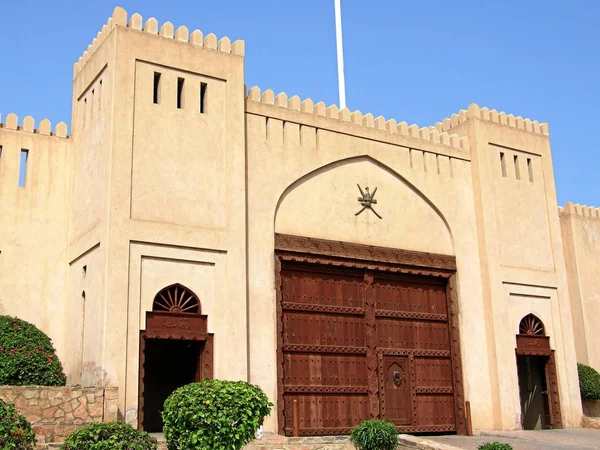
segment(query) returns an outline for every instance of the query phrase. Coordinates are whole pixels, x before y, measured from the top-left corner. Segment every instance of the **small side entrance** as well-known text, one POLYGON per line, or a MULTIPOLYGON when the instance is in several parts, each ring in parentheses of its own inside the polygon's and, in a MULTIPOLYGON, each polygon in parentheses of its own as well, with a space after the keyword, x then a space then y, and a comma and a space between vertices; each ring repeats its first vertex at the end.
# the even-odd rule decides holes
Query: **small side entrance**
POLYGON ((213 374, 213 335, 207 332, 207 316, 200 315, 200 303, 198 298, 188 289, 178 284, 163 289, 156 295, 152 312, 146 313, 146 330, 140 332, 140 364, 138 414, 138 427, 148 432, 161 432, 163 425, 161 413, 165 399, 176 389, 187 384, 205 379, 211 379, 213 374))
POLYGON ((196 381, 201 381, 201 353, 204 346, 204 342, 196 341, 165 339, 146 339, 145 354, 144 401, 144 409, 143 430, 150 432, 158 432, 162 431, 163 424, 160 412, 167 397, 177 388, 196 381))
POLYGON ((536 316, 530 314, 522 319, 517 337, 517 347, 516 351, 521 409, 521 425, 524 430, 562 428, 562 420, 560 408, 557 378, 554 356, 554 351, 550 349, 549 336, 546 336, 543 324, 536 316))
POLYGON ((550 428, 548 395, 545 371, 545 366, 549 357, 541 356, 528 356, 522 355, 517 357, 517 363, 519 380, 521 409, 522 413, 521 421, 523 429, 528 430, 545 429, 550 428))

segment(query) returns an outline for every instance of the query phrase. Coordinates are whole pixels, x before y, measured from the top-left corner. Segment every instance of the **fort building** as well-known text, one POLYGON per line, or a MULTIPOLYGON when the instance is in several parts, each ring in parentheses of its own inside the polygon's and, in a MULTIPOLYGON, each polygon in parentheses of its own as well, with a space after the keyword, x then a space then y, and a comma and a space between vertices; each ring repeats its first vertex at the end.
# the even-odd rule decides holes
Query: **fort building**
POLYGON ((117 8, 74 67, 71 128, 9 114, 2 118, 0 137, 0 314, 14 315, 37 325, 52 338, 72 385, 118 387, 119 418, 149 431, 159 430, 162 402, 175 387, 206 378, 246 380, 261 387, 275 405, 264 430, 291 435, 296 404, 300 435, 345 434, 362 419, 378 417, 394 422, 403 432, 466 432, 468 401, 473 428, 502 430, 581 426, 582 413, 576 362, 600 368, 600 344, 593 329, 600 319, 600 209, 570 204, 558 208, 547 124, 473 105, 432 126, 422 127, 254 87, 247 90, 244 83, 244 42, 164 24, 117 8))

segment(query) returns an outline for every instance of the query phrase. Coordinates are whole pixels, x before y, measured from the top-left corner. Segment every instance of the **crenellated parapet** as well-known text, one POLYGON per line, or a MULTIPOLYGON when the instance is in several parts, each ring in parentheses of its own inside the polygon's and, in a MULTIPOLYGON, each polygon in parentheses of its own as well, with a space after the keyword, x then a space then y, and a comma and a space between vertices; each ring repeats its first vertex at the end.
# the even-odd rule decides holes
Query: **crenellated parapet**
POLYGON ((446 118, 441 122, 436 123, 436 125, 428 128, 437 130, 440 132, 447 132, 456 126, 465 122, 473 118, 497 124, 540 135, 549 135, 548 123, 542 123, 518 116, 516 117, 512 114, 507 114, 504 112, 499 112, 494 109, 491 110, 486 107, 481 108, 476 104, 472 103, 467 110, 462 109, 457 114, 453 114, 450 118, 446 118))
POLYGON ((591 218, 600 219, 600 208, 585 205, 575 204, 568 202, 564 208, 559 207, 559 216, 568 215, 577 215, 586 218, 591 218))
POLYGON ((55 127, 53 131, 52 129, 51 122, 47 119, 42 119, 39 123, 37 129, 35 121, 34 117, 28 116, 24 117, 20 126, 18 123, 18 116, 13 113, 9 113, 6 117, 3 123, 0 115, 0 128, 31 133, 48 136, 53 136, 61 138, 68 138, 67 131, 67 125, 63 122, 59 122, 55 127))
POLYGON ((156 18, 150 18, 144 23, 142 16, 136 12, 129 17, 127 11, 120 7, 115 7, 112 15, 107 22, 97 34, 87 49, 74 65, 74 73, 73 77, 75 78, 90 58, 104 41, 113 28, 118 27, 124 27, 184 43, 226 53, 240 56, 244 56, 245 52, 245 42, 242 40, 237 40, 232 43, 228 37, 217 38, 215 34, 211 33, 204 36, 203 32, 199 30, 194 30, 191 34, 186 26, 180 26, 176 30, 171 22, 166 22, 160 26, 156 18))
POLYGON ((363 115, 359 110, 351 112, 348 108, 339 109, 337 105, 328 106, 323 102, 314 103, 311 99, 302 100, 297 96, 288 97, 285 93, 274 94, 273 90, 267 90, 263 92, 256 86, 250 89, 247 96, 248 100, 307 114, 311 114, 342 122, 351 123, 357 126, 373 129, 392 134, 445 146, 461 151, 469 151, 469 142, 467 137, 463 137, 428 127, 420 127, 415 124, 410 125, 405 122, 398 123, 395 119, 386 119, 382 116, 375 117, 370 113, 363 115))

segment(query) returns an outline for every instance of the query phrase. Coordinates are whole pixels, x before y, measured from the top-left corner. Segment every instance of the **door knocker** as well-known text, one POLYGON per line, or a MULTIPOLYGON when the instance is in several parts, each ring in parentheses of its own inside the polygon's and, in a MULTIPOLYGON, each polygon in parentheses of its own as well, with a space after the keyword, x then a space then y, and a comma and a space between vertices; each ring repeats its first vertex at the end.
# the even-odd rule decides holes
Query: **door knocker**
POLYGON ((401 382, 402 378, 402 376, 400 372, 398 371, 394 371, 393 374, 393 381, 394 385, 399 386, 401 382))

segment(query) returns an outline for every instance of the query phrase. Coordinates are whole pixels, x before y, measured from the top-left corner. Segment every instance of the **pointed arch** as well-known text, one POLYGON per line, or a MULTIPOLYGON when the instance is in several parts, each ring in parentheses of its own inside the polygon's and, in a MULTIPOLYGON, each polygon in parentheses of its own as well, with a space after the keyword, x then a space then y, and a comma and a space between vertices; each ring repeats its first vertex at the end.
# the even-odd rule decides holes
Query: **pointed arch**
POLYGON ((179 313, 201 314, 201 305, 198 296, 188 288, 178 283, 176 283, 164 288, 156 294, 153 302, 152 311, 179 313))
POLYGON ((519 327, 519 335, 531 335, 546 336, 545 329, 543 322, 535 315, 530 313, 523 317, 520 322, 519 327))
POLYGON ((365 155, 352 156, 327 163, 308 172, 288 185, 279 198, 277 202, 273 219, 274 224, 281 204, 291 191, 300 185, 322 173, 347 164, 360 161, 368 161, 379 167, 392 175, 405 184, 429 206, 440 218, 449 232, 450 237, 453 242, 453 236, 451 228, 445 216, 435 204, 419 189, 396 171, 384 163, 369 155, 365 155))

